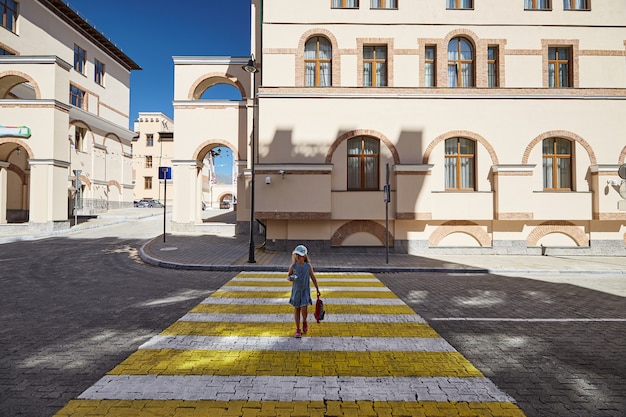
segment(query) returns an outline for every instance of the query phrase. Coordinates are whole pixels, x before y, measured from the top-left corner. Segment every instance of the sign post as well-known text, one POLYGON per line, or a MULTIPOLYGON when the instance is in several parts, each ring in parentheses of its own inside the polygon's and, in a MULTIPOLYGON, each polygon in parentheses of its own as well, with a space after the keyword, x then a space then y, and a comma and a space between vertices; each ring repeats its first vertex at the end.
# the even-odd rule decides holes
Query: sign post
POLYGON ((163 208, 164 212, 163 219, 163 242, 166 242, 166 212, 167 190, 167 180, 171 180, 172 177, 171 172, 171 167, 159 167, 159 180, 164 179, 164 195, 163 208))
POLYGON ((389 264, 389 204, 391 201, 391 197, 389 179, 390 172, 389 171, 389 165, 387 162, 386 167, 386 181, 384 187, 384 201, 386 205, 386 231, 385 235, 386 255, 386 263, 389 264))
POLYGON ((81 189, 81 182, 79 178, 82 172, 82 170, 74 170, 75 182, 74 206, 74 226, 77 226, 77 215, 78 203, 79 193, 81 189))

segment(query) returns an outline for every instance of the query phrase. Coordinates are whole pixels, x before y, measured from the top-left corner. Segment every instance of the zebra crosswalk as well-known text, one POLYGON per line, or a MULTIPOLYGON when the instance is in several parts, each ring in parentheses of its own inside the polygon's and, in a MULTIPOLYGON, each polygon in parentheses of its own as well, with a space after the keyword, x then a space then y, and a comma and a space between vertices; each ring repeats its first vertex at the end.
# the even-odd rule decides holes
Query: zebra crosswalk
POLYGON ((158 335, 151 339, 56 414, 56 417, 99 416, 394 416, 429 416, 524 417, 512 398, 497 387, 374 276, 366 273, 316 273, 327 311, 326 320, 317 324, 309 312, 309 332, 300 339, 293 338, 295 327, 292 308, 288 303, 291 285, 280 272, 242 272, 158 335))

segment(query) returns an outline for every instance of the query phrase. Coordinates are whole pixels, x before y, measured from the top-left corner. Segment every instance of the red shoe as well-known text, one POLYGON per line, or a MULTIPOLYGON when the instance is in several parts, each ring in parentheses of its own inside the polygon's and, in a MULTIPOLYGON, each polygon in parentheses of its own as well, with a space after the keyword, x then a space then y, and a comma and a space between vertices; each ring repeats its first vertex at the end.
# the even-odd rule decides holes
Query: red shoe
POLYGON ((294 337, 297 338, 301 338, 302 334, 301 336, 301 332, 300 329, 297 329, 294 337))

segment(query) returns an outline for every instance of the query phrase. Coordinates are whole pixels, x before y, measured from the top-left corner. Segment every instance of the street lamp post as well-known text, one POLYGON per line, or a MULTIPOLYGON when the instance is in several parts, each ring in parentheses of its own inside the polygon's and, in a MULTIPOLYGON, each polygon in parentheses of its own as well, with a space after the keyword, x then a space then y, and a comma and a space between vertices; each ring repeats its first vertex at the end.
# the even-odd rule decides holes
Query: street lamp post
POLYGON ((250 226, 249 249, 249 256, 248 263, 256 263, 255 258, 254 231, 254 204, 255 200, 254 196, 255 192, 255 136, 256 114, 256 105, 257 101, 256 94, 256 74, 258 70, 253 54, 247 64, 242 66, 242 69, 251 74, 252 74, 252 88, 251 92, 253 99, 253 114, 251 138, 251 178, 250 185, 251 189, 250 198, 250 226))

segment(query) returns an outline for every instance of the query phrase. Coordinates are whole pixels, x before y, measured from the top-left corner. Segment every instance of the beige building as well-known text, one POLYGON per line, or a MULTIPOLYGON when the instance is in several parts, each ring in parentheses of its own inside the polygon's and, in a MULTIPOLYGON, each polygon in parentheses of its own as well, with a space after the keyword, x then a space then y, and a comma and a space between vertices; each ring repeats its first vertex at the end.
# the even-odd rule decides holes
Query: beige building
MULTIPOLYGON (((215 144, 228 145, 239 154, 239 232, 249 223, 251 170, 254 161, 254 216, 264 227, 266 249, 284 250, 303 242, 317 251, 344 246, 385 247, 388 241, 393 251, 412 254, 449 252, 526 254, 555 253, 596 254, 626 254, 626 190, 617 170, 626 160, 623 116, 626 112, 626 3, 621 0, 556 0, 550 1, 452 0, 425 2, 394 0, 334 0, 302 3, 295 9, 289 0, 269 0, 252 2, 252 49, 256 62, 256 80, 241 70, 245 58, 175 57, 175 120, 181 129, 174 164, 192 191, 203 154, 215 144), (221 82, 238 87, 248 102, 211 105, 197 102, 205 88, 221 82), (389 166, 390 203, 383 200, 389 166), (252 90, 258 86, 258 108, 252 90)), ((199 214, 176 206, 182 195, 175 196, 174 225, 180 229, 193 229, 199 214)))
POLYGON ((133 155, 133 166, 132 175, 134 186, 134 200, 153 199, 169 206, 172 200, 174 180, 167 180, 167 190, 165 181, 159 178, 164 178, 168 175, 164 172, 159 175, 159 168, 167 168, 171 169, 174 150, 174 122, 161 112, 140 112, 134 124, 134 129, 137 134, 133 139, 132 151, 133 155), (165 199, 167 191, 167 202, 165 199))
POLYGON ((3 2, 0 38, 0 233, 12 233, 16 228, 20 230, 44 231, 68 227, 73 214, 93 214, 113 208, 132 206, 133 198, 131 140, 135 134, 129 128, 130 72, 140 67, 60 0, 8 1, 3 2))

